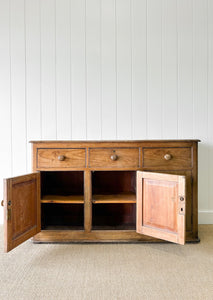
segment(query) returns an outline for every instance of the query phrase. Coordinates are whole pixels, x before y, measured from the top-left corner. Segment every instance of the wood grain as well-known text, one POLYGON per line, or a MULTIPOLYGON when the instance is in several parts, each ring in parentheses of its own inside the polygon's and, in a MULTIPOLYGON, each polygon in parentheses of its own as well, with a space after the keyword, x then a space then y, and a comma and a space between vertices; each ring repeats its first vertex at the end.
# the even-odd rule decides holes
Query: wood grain
POLYGON ((111 203, 136 203, 136 195, 133 193, 122 193, 124 194, 120 194, 104 195, 93 195, 92 198, 92 203, 96 204, 111 203))
POLYGON ((84 174, 84 195, 85 199, 84 210, 84 224, 85 232, 90 232, 92 227, 92 178, 91 171, 85 171, 84 174))
POLYGON ((165 169, 167 170, 174 169, 178 170, 179 169, 188 169, 192 168, 193 161, 192 160, 192 148, 188 147, 184 148, 171 148, 167 147, 165 148, 143 148, 143 162, 142 164, 144 168, 150 168, 161 169, 161 170, 165 169), (165 156, 170 154, 171 158, 167 160, 167 156, 165 156))
POLYGON ((185 241, 185 176, 180 176, 165 174, 142 172, 138 171, 138 176, 139 184, 138 182, 137 201, 138 202, 137 209, 137 227, 136 232, 144 234, 184 245, 185 241), (183 198, 183 201, 179 200, 183 198))
POLYGON ((82 195, 71 195, 67 196, 57 195, 46 195, 42 197, 41 202, 42 203, 62 203, 79 204, 83 204, 84 202, 84 196, 82 195))
POLYGON ((94 149, 89 149, 89 166, 98 168, 101 167, 111 168, 128 167, 139 167, 139 149, 137 148, 126 149, 118 148, 111 148, 101 149, 98 148, 94 149), (114 153, 117 157, 116 161, 114 160, 110 157, 114 155, 114 153))
MULTIPOLYGON (((41 172, 41 186, 37 184, 37 193, 42 195, 41 201, 43 209, 42 218, 45 230, 33 239, 36 241, 117 241, 158 241, 159 237, 175 242, 184 243, 184 238, 188 241, 198 241, 197 224, 197 140, 158 140, 152 141, 146 140, 144 141, 52 141, 33 142, 33 170, 41 172), (144 203, 137 201, 137 219, 136 221, 135 196, 137 184, 137 198, 140 197, 141 178, 135 175, 138 170, 145 170, 162 172, 157 174, 150 172, 146 187, 147 191, 146 199, 144 203), (184 202, 172 203, 168 200, 176 194, 181 181, 186 175, 186 187, 184 202), (80 153, 80 160, 84 161, 84 166, 79 166, 77 156, 73 156, 76 160, 76 166, 59 166, 67 161, 67 154, 80 153), (44 167, 38 168, 39 161, 44 159, 42 155, 38 156, 38 150, 44 150, 50 163, 46 163, 44 167), (143 233, 137 234, 132 230, 142 219, 144 220, 143 233), (147 156, 149 168, 143 166, 140 162, 147 161, 147 156), (142 149, 146 149, 149 153, 145 157, 142 149), (165 160, 165 154, 171 155, 171 159, 165 160), (91 152, 92 154, 92 162, 98 166, 91 166, 91 152), (186 215, 186 228, 181 231, 185 224, 185 213, 186 215), (57 156, 66 157, 60 161, 57 156), (110 156, 116 156, 116 160, 112 160, 110 156), (175 210, 179 212, 178 216, 174 215, 175 210), (160 213, 162 206, 166 209, 160 213), (160 235, 156 232, 156 228, 160 231, 160 235), (163 174, 168 172, 174 175, 163 174), (54 160, 58 159, 56 166, 54 160), (147 236, 152 234, 153 238, 147 236), (60 209, 60 214, 56 215, 60 209), (155 153, 152 157, 151 152, 155 153), (160 158, 163 158, 163 164, 160 158), (145 213, 142 208, 146 209, 145 213), (107 154, 107 158, 103 154, 107 154)), ((37 214, 37 224, 42 221, 37 214)), ((37 209, 39 211, 40 200, 37 209)))
POLYGON ((5 219, 4 230, 5 244, 4 251, 8 252, 40 231, 41 227, 40 202, 40 173, 35 173, 31 174, 8 179, 5 180, 4 215, 5 219))
MULTIPOLYGON (((94 230, 88 233, 82 230, 75 231, 73 230, 43 230, 33 238, 33 242, 47 242, 45 243, 54 242, 70 242, 68 243, 75 242, 114 242, 145 242, 164 243, 165 241, 145 235, 137 233, 135 230, 94 230)), ((193 238, 190 234, 186 234, 186 242, 199 242, 199 238, 193 238)))
POLYGON ((42 168, 56 168, 56 169, 72 167, 85 167, 86 161, 86 154, 85 149, 38 149, 37 152, 37 166, 39 169, 42 168), (60 156, 64 156, 64 160, 60 160, 59 158, 60 156))

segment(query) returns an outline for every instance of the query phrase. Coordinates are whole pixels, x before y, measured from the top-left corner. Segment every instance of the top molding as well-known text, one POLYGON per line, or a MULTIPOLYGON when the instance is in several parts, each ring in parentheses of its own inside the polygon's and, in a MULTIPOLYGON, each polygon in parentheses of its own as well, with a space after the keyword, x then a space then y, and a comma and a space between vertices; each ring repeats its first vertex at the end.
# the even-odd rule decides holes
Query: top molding
POLYGON ((29 143, 114 143, 112 142, 121 143, 133 143, 150 142, 154 142, 158 143, 163 142, 163 143, 168 142, 168 143, 175 142, 201 142, 201 140, 197 139, 178 139, 174 140, 170 139, 158 140, 147 139, 145 140, 45 140, 29 141, 29 143))

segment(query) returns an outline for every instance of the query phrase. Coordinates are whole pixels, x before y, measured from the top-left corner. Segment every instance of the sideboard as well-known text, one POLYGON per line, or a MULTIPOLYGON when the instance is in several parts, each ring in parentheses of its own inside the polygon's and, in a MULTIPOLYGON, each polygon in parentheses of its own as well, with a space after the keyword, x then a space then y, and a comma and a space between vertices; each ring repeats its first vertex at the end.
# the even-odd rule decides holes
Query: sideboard
POLYGON ((181 244, 188 242, 198 242, 198 200, 197 196, 198 176, 198 157, 197 153, 199 140, 140 140, 138 141, 32 141, 32 173, 25 175, 4 180, 4 199, 2 203, 4 207, 4 227, 5 251, 6 253, 31 237, 34 243, 50 242, 161 242, 165 240, 181 244))

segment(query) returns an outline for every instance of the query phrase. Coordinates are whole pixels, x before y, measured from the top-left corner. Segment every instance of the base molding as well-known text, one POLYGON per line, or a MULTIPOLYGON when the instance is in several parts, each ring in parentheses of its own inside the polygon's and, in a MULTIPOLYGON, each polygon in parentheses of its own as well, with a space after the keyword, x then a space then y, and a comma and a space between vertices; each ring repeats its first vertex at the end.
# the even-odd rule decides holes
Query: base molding
POLYGON ((198 215, 198 224, 213 224, 213 210, 199 210, 198 215))
MULTIPOLYGON (((81 243, 105 243, 110 242, 108 243, 117 242, 140 242, 159 243, 163 243, 168 242, 160 239, 137 233, 133 230, 94 230, 90 232, 87 232, 83 230, 42 230, 41 232, 35 235, 31 240, 35 243, 76 243, 74 242, 81 243)), ((196 243, 200 241, 197 236, 193 236, 192 232, 186 232, 186 242, 196 243)))

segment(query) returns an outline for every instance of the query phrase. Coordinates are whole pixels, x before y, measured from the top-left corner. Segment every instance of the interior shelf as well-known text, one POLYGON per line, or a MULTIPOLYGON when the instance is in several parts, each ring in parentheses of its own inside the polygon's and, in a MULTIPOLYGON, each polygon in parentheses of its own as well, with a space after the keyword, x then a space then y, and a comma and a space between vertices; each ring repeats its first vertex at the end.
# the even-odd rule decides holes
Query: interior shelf
POLYGON ((82 195, 71 195, 67 196, 59 195, 44 195, 41 200, 41 203, 56 203, 73 204, 84 204, 84 196, 82 195))
POLYGON ((105 204, 110 203, 108 204, 117 203, 136 203, 136 195, 137 194, 129 192, 131 193, 126 193, 112 194, 108 195, 102 194, 93 195, 92 198, 92 202, 95 204, 105 204))
POLYGON ((51 205, 47 203, 42 203, 41 206, 41 216, 42 214, 41 222, 42 230, 59 230, 63 228, 63 229, 68 230, 82 230, 84 227, 84 205, 80 205, 77 203, 73 203, 72 201, 72 204, 65 202, 67 203, 52 203, 51 205))

